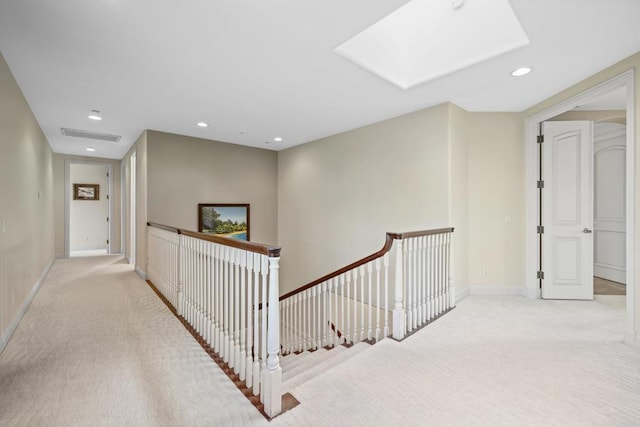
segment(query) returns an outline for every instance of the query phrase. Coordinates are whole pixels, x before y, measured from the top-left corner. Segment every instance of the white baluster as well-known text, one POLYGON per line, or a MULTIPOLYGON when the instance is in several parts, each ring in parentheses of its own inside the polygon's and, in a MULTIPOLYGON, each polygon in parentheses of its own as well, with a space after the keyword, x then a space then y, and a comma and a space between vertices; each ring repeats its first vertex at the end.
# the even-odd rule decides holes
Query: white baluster
POLYGON ((418 256, 419 252, 417 239, 413 238, 410 239, 412 248, 411 254, 412 260, 412 309, 411 330, 416 330, 418 323, 418 306, 419 308, 418 291, 419 286, 418 281, 418 272, 419 268, 418 261, 418 256))
MULTIPOLYGON (((268 345, 267 336, 267 327, 268 297, 269 297, 267 288, 268 284, 268 275, 269 271, 268 260, 267 256, 261 255, 261 270, 262 278, 261 276, 262 286, 262 314, 261 329, 262 333, 261 348, 261 371, 263 375, 265 373, 267 358, 267 349, 268 345)), ((261 403, 263 403, 266 392, 261 394, 261 403)), ((264 380, 261 376, 261 382, 264 387, 264 380)))
POLYGON ((334 344, 334 340, 333 336, 334 332, 332 327, 333 317, 333 310, 334 312, 333 303, 333 279, 327 280, 328 302, 328 319, 327 323, 328 333, 328 345, 333 348, 334 344))
POLYGON ((214 267, 214 281, 213 285, 214 295, 214 350, 220 355, 222 354, 221 347, 221 341, 220 337, 221 331, 221 315, 222 311, 221 306, 222 297, 221 290, 221 284, 222 282, 221 277, 220 250, 220 245, 213 244, 214 267))
POLYGON ((301 324, 302 328, 301 329, 302 333, 301 340, 302 351, 306 351, 308 349, 307 344, 308 335, 307 334, 308 317, 307 304, 308 300, 306 291, 300 292, 301 304, 301 311, 302 315, 301 320, 301 324))
POLYGON ((295 339, 294 330, 295 323, 294 314, 294 310, 293 297, 287 299, 287 320, 288 318, 287 327, 287 353, 294 353, 294 347, 293 343, 295 339))
POLYGON ((192 267, 191 263, 192 259, 191 248, 191 238, 185 238, 185 259, 186 263, 185 268, 185 319, 190 325, 191 323, 192 298, 191 291, 191 277, 192 267))
POLYGON ((246 252, 242 249, 239 253, 240 286, 240 336, 239 379, 243 382, 246 378, 246 358, 247 352, 245 347, 246 321, 246 265, 246 252))
POLYGON ((428 315, 427 312, 427 280, 428 262, 427 258, 428 252, 428 243, 427 236, 423 236, 419 239, 421 239, 422 250, 420 259, 421 267, 421 281, 422 297, 421 301, 422 305, 422 312, 421 323, 424 324, 427 320, 428 315))
POLYGON ((198 308, 198 327, 197 329, 200 336, 203 337, 204 335, 204 312, 203 301, 204 303, 203 294, 203 271, 204 273, 203 264, 203 254, 202 247, 204 242, 198 238, 196 242, 197 258, 196 270, 197 276, 197 286, 198 308))
POLYGON ((319 312, 317 309, 316 286, 310 289, 311 297, 311 308, 312 312, 311 323, 311 335, 312 333, 311 340, 312 340, 311 345, 311 349, 318 349, 318 337, 317 320, 319 317, 319 312))
POLYGON ((358 308, 359 304, 358 295, 358 267, 352 271, 353 285, 353 308, 354 306, 353 315, 353 329, 352 338, 354 343, 359 342, 360 340, 359 330, 358 323, 358 308))
POLYGON ((429 274, 428 295, 429 293, 428 302, 428 321, 432 320, 434 316, 434 306, 435 280, 435 265, 434 242, 434 235, 428 236, 429 244, 428 246, 429 250, 428 260, 429 266, 429 274))
POLYGON ((436 284, 437 288, 436 295, 436 307, 435 312, 436 316, 439 316, 441 312, 441 303, 442 281, 442 275, 441 244, 439 235, 435 235, 436 244, 437 270, 437 280, 436 284))
POLYGON ((253 282, 254 290, 254 308, 253 312, 254 316, 254 332, 253 367, 253 394, 257 396, 260 392, 260 385, 261 381, 260 376, 260 363, 259 359, 260 351, 260 331, 259 318, 260 310, 259 312, 260 296, 260 271, 262 263, 261 262, 261 256, 257 254, 254 254, 254 284, 253 282))
POLYGON ((416 254, 415 273, 416 281, 415 279, 416 295, 416 310, 414 314, 416 318, 416 328, 422 324, 422 306, 424 302, 422 291, 423 286, 422 281, 422 255, 424 251, 424 247, 422 244, 422 237, 417 237, 413 239, 416 243, 416 254))
POLYGON ((322 289, 323 284, 319 284, 314 287, 316 293, 317 307, 317 323, 316 327, 317 333, 317 349, 321 348, 323 345, 324 334, 323 323, 323 317, 324 313, 323 308, 323 303, 324 299, 322 289))
POLYGON ((225 247, 217 244, 216 243, 215 248, 217 270, 216 299, 217 308, 216 325, 217 329, 216 348, 217 352, 224 361, 225 336, 224 333, 225 321, 224 317, 225 313, 224 296, 225 271, 224 260, 224 255, 225 247))
POLYGON ((336 333, 340 332, 341 336, 338 337, 340 343, 344 342, 345 336, 344 337, 345 313, 345 302, 346 304, 344 293, 345 278, 344 274, 339 275, 340 290, 341 312, 340 322, 336 326, 336 333))
POLYGON ((233 259, 234 267, 233 293, 234 295, 233 304, 234 322, 233 320, 234 330, 234 352, 233 356, 234 366, 234 372, 239 374, 240 358, 241 360, 240 349, 240 304, 241 306, 240 297, 240 268, 239 259, 241 250, 236 249, 233 259))
POLYGON ((372 295, 372 275, 373 267, 371 262, 367 264, 368 291, 368 317, 367 334, 367 338, 369 341, 373 339, 372 318, 372 308, 373 304, 372 295))
POLYGON ((360 289, 361 303, 360 330, 360 334, 359 341, 365 340, 366 333, 365 330, 365 292, 364 288, 365 278, 365 268, 366 267, 362 266, 358 269, 360 274, 360 289))
POLYGON ((248 251, 246 255, 247 280, 247 284, 246 288, 247 292, 247 299, 246 303, 247 311, 247 323, 246 338, 247 342, 246 347, 246 354, 245 369, 246 367, 245 382, 248 389, 252 388, 253 380, 253 318, 252 314, 253 310, 253 261, 254 253, 248 251))
POLYGON ((338 328, 340 312, 339 299, 338 293, 339 291, 339 278, 332 278, 333 286, 333 304, 334 314, 332 320, 333 342, 333 346, 340 345, 338 333, 339 332, 338 328))
POLYGON ((329 306, 328 302, 327 285, 326 281, 320 284, 322 292, 322 312, 321 326, 322 338, 323 342, 322 343, 322 347, 328 346, 328 331, 327 326, 328 320, 329 306))
POLYGON ((411 299, 413 287, 412 282, 413 278, 412 271, 412 242, 409 238, 405 243, 405 256, 406 270, 405 279, 406 287, 405 291, 406 321, 406 331, 409 332, 412 327, 412 312, 413 308, 411 299))
POLYGON ((347 343, 353 343, 351 329, 351 314, 354 305, 350 297, 351 297, 350 287, 351 285, 351 273, 352 272, 348 271, 344 274, 345 278, 346 294, 346 299, 345 303, 347 304, 346 315, 346 325, 344 326, 343 333, 344 341, 347 343))
POLYGON ((403 240, 396 240, 396 256, 395 279, 395 294, 394 299, 393 326, 393 338, 400 340, 404 338, 406 329, 404 322, 405 318, 403 298, 404 292, 404 277, 403 270, 404 266, 403 251, 403 240))
POLYGON ((230 283, 230 271, 229 256, 230 248, 224 246, 223 253, 223 262, 224 270, 223 277, 224 287, 223 291, 224 295, 224 306, 223 310, 224 314, 224 350, 223 361, 229 364, 230 358, 230 283))
POLYGON ((303 318, 304 314, 303 307, 303 295, 300 293, 297 294, 296 303, 297 316, 296 325, 297 337, 296 341, 297 341, 296 351, 300 352, 304 350, 304 341, 303 322, 304 322, 303 318))
POLYGON ((451 233, 448 233, 447 238, 448 236, 448 251, 447 255, 448 259, 447 266, 448 264, 448 271, 449 283, 448 281, 450 296, 449 300, 450 302, 450 307, 455 307, 456 299, 455 289, 455 285, 452 273, 452 262, 453 262, 451 253, 452 249, 451 241, 452 237, 451 233))
POLYGON ((383 338, 389 337, 389 326, 388 322, 389 318, 389 308, 388 304, 389 296, 389 257, 387 252, 383 257, 383 262, 385 275, 384 298, 384 333, 383 338))
POLYGON ((381 266, 381 262, 380 258, 375 259, 376 279, 376 321, 375 338, 376 342, 380 340, 381 327, 380 318, 380 308, 381 310, 380 299, 381 277, 380 272, 381 266))

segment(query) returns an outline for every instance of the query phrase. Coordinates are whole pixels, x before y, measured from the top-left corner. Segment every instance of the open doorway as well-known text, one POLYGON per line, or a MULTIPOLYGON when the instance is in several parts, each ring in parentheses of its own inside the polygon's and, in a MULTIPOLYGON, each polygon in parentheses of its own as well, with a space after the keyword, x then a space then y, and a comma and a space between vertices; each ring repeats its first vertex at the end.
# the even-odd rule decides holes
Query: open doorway
POLYGON ((111 228, 110 223, 111 203, 110 199, 111 183, 111 164, 107 163, 73 160, 68 160, 65 165, 65 253, 66 257, 105 255, 111 253, 111 228))
POLYGON ((624 247, 625 269, 624 275, 627 295, 626 302, 625 343, 634 344, 635 336, 635 320, 637 313, 634 297, 635 286, 633 263, 635 256, 634 240, 635 236, 635 157, 634 123, 635 117, 634 92, 634 71, 630 70, 608 81, 527 118, 525 122, 526 161, 527 175, 526 203, 527 221, 526 244, 526 295, 532 298, 541 297, 541 287, 545 279, 544 272, 539 271, 541 257, 540 244, 538 238, 538 224, 542 204, 538 192, 538 184, 541 165, 538 159, 540 149, 537 143, 537 137, 541 123, 568 112, 600 97, 618 90, 624 90, 626 97, 626 112, 624 116, 627 124, 625 142, 624 163, 626 168, 624 172, 624 192, 625 232, 624 247))

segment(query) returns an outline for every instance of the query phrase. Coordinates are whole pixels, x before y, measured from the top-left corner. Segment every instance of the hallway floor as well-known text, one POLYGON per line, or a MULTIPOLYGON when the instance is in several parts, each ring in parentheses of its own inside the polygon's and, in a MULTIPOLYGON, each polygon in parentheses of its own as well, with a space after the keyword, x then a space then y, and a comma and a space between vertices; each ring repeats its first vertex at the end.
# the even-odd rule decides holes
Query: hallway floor
POLYGON ((467 297, 456 309, 401 343, 386 339, 291 391, 301 405, 268 423, 218 368, 141 278, 118 256, 58 259, 0 358, 0 425, 5 426, 133 426, 366 425, 501 426, 640 425, 640 351, 622 344, 624 320, 624 296, 597 296, 594 301, 544 301, 513 297, 467 297))

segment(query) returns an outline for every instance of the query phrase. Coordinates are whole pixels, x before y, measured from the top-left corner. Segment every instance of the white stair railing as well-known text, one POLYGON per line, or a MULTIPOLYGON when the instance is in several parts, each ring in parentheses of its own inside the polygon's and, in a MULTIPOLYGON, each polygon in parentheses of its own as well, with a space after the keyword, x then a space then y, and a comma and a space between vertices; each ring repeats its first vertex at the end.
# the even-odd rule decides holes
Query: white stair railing
POLYGON ((185 319, 201 337, 256 395, 260 394, 260 400, 264 405, 264 411, 270 418, 281 412, 281 371, 278 355, 280 348, 278 301, 280 248, 242 241, 149 223, 148 232, 148 265, 149 279, 175 309, 177 314, 185 319))
POLYGON ((281 341, 283 354, 293 353, 344 344, 354 344, 361 341, 375 342, 391 335, 400 341, 409 333, 423 326, 455 306, 455 300, 450 273, 451 228, 440 229, 405 233, 387 233, 385 244, 381 250, 371 255, 280 297, 281 341), (389 282, 392 271, 390 264, 391 248, 396 243, 394 281, 389 282), (393 312, 389 305, 393 298, 393 312))
MULTIPOLYGON (((398 260, 402 266, 402 273, 404 280, 400 279, 397 283, 404 284, 404 299, 406 306, 404 317, 405 333, 409 333, 421 327, 455 306, 455 289, 452 285, 451 272, 451 236, 453 229, 439 229, 426 232, 415 232, 398 234, 401 244, 398 244, 397 251, 398 260)), ((399 340, 405 335, 400 334, 399 340)))

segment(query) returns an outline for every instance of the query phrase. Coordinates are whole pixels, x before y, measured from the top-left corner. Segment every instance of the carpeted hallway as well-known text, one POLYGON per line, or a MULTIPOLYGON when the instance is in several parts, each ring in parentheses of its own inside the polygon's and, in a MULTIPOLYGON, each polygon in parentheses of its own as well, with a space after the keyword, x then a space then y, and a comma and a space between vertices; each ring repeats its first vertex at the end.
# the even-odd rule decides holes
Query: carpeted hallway
POLYGON ((57 260, 41 289, 0 358, 0 426, 119 426, 376 425, 431 425, 572 426, 595 425, 640 426, 640 352, 621 343, 624 320, 624 296, 599 296, 592 302, 530 300, 517 297, 469 297, 459 303, 458 308, 402 343, 386 339, 292 391, 302 404, 268 423, 230 382, 146 284, 117 256, 57 260))

